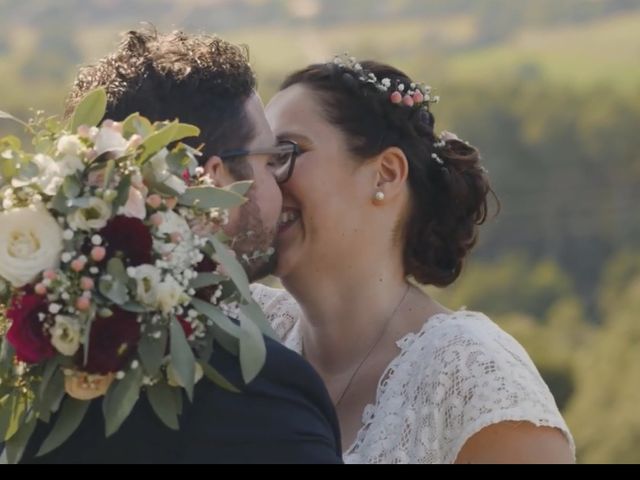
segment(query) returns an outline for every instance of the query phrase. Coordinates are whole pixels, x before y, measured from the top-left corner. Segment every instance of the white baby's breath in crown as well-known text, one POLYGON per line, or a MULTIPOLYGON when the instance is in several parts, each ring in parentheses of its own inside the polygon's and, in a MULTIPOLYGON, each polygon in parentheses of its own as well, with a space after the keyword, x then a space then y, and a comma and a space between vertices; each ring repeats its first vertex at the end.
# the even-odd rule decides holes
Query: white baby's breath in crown
POLYGON ((339 67, 346 70, 350 70, 356 74, 356 78, 364 85, 370 85, 376 87, 381 94, 388 94, 389 101, 396 105, 411 108, 423 108, 430 109, 431 105, 439 103, 440 97, 433 94, 433 89, 428 85, 413 82, 409 84, 388 78, 379 79, 374 73, 366 70, 356 58, 346 53, 334 58, 333 63, 339 67))

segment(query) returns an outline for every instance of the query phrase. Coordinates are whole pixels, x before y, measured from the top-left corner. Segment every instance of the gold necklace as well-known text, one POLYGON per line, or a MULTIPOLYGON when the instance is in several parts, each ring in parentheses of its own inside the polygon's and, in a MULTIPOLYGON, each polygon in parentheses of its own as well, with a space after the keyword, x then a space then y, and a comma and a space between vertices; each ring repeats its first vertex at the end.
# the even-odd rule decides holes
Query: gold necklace
MULTIPOLYGON (((387 320, 378 337, 373 345, 369 349, 352 374, 346 386, 335 403, 336 408, 339 406, 352 384, 358 373, 373 351, 378 345, 384 336, 388 327, 407 297, 411 287, 409 283, 403 296, 391 315, 387 320)), ((302 350, 304 354, 304 336, 302 339, 302 350)))

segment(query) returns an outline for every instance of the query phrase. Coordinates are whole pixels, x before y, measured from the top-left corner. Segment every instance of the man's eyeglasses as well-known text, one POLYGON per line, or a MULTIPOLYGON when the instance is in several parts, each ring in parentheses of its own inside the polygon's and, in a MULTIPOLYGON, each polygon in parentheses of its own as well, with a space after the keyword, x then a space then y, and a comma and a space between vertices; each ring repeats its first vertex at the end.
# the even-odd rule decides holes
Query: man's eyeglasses
POLYGON ((289 140, 285 140, 280 142, 277 146, 258 149, 243 149, 224 152, 219 156, 223 160, 229 160, 237 158, 255 155, 267 155, 271 157, 268 164, 278 184, 285 184, 291 177, 294 170, 296 160, 300 153, 300 149, 297 143, 289 140))

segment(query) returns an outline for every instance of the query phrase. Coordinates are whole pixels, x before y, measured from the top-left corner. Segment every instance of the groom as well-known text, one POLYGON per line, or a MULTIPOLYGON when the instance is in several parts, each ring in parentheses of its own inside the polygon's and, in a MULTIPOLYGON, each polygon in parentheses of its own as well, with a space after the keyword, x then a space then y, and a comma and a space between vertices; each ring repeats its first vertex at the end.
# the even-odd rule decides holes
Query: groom
MULTIPOLYGON (((196 142, 205 144, 202 167, 219 187, 240 180, 254 180, 254 185, 248 195, 249 201, 231 215, 224 231, 235 239, 234 248, 239 258, 253 258, 252 253, 266 251, 272 248, 282 203, 273 161, 296 153, 277 144, 264 115, 262 103, 255 91, 255 79, 245 51, 220 39, 206 36, 189 36, 179 32, 165 35, 145 30, 128 32, 119 48, 112 54, 79 72, 68 101, 68 113, 89 90, 104 86, 108 95, 107 118, 120 121, 136 111, 153 121, 178 119, 200 127, 202 136, 196 142)), ((272 340, 266 339, 267 361, 261 374, 239 394, 231 393, 204 379, 197 386, 193 404, 185 404, 179 433, 169 430, 156 417, 144 396, 118 433, 106 440, 99 402, 94 402, 80 429, 61 447, 42 459, 34 456, 47 433, 47 426, 41 423, 27 449, 24 463, 341 463, 340 435, 333 406, 319 377, 305 360, 272 340)), ((242 386, 239 361, 218 347, 210 362, 235 385, 242 386)), ((270 273, 273 263, 262 258, 245 264, 249 278, 255 280, 270 273)))

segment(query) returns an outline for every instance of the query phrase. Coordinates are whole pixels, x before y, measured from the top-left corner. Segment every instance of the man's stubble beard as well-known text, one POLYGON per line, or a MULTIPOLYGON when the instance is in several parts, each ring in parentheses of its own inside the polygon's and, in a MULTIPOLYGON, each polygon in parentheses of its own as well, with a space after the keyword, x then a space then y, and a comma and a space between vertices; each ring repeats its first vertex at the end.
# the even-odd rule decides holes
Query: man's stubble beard
POLYGON ((276 231, 276 226, 267 227, 262 220, 261 211, 252 190, 247 195, 249 201, 240 207, 237 224, 232 236, 232 247, 245 270, 250 282, 255 282, 274 273, 277 267, 278 261, 277 251, 275 247, 276 231), (259 251, 263 256, 248 263, 244 260, 244 254, 251 258, 259 251), (276 252, 267 257, 264 253, 272 249, 276 252))

